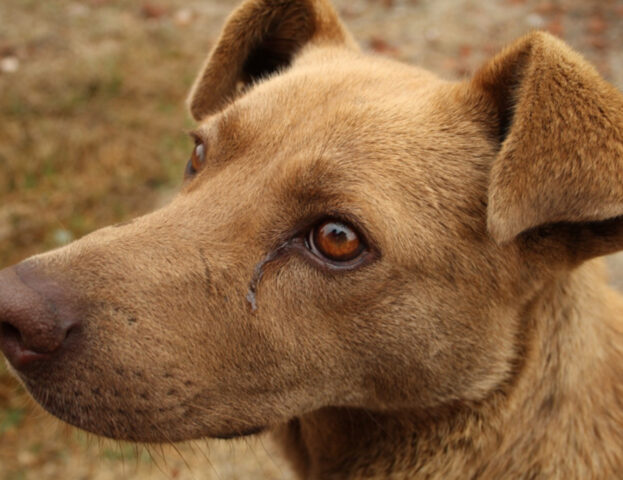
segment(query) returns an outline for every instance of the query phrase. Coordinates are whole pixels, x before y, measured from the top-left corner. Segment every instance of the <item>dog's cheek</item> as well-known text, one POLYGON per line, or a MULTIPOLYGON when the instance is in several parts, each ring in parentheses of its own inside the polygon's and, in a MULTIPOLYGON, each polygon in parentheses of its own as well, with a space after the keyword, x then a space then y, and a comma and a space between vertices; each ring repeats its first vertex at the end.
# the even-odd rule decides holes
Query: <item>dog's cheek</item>
POLYGON ((488 299, 475 297, 478 292, 472 292, 471 298, 436 281, 421 278, 407 287, 396 284, 392 287, 403 290, 391 300, 371 310, 359 325, 366 342, 361 346, 359 355, 364 358, 368 369, 367 384, 369 390, 370 408, 432 408, 457 401, 479 401, 508 379, 516 356, 517 312, 492 303, 488 299))
MULTIPOLYGON (((382 280, 372 268, 356 272, 327 272, 319 269, 301 256, 293 255, 274 268, 267 270, 258 287, 256 294, 257 310, 244 320, 251 339, 251 347, 248 352, 258 373, 258 387, 263 385, 266 393, 279 390, 291 416, 330 404, 360 402, 363 393, 360 387, 363 377, 359 361, 350 348, 350 344, 358 342, 359 331, 353 327, 355 319, 375 301, 381 290, 382 280)), ((258 393, 255 397, 259 403, 269 398, 258 393)))
POLYGON ((290 354, 309 364, 309 370, 323 373, 312 377, 321 387, 309 385, 311 397, 318 388, 327 400, 333 398, 351 405, 373 408, 430 408, 456 401, 478 401, 507 380, 516 357, 517 313, 482 288, 485 266, 478 269, 476 278, 467 271, 457 270, 451 279, 445 274, 430 274, 379 264, 366 270, 338 276, 324 273, 294 261, 266 283, 260 297, 260 308, 278 306, 267 313, 268 317, 284 318, 278 325, 280 330, 287 324, 289 338, 306 338, 290 354))

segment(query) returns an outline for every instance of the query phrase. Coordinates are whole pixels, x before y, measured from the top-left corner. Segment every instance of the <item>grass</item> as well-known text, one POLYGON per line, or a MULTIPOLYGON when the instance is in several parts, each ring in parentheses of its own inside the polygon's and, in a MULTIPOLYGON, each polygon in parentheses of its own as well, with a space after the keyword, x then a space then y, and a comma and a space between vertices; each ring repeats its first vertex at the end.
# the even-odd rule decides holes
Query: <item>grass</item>
POLYGON ((9 0, 0 6, 0 13, 15 20, 0 39, 0 47, 15 50, 21 68, 15 73, 0 75, 0 118, 3 127, 0 131, 0 198, 0 265, 9 264, 37 251, 56 246, 59 229, 68 231, 72 237, 78 237, 98 227, 149 209, 162 189, 171 189, 178 183, 190 145, 184 130, 192 125, 183 104, 187 89, 205 53, 194 50, 170 21, 149 20, 142 17, 131 2, 101 2, 102 6, 82 13, 73 2, 60 1, 53 4, 9 0), (25 29, 19 21, 34 20, 35 26, 25 29), (74 24, 58 17, 74 14, 74 24), (122 19, 126 24, 122 30, 118 24, 122 19), (32 15, 25 13, 30 8, 36 9, 32 15))

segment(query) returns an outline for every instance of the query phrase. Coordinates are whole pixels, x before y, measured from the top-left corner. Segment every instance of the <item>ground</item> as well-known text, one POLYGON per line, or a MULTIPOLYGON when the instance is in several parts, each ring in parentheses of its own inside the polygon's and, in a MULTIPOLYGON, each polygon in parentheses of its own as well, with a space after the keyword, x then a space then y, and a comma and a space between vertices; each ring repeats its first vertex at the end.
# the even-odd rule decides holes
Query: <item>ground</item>
MULTIPOLYGON (((193 127, 184 105, 185 94, 226 17, 237 2, 222 0, 158 0, 139 2, 131 0, 94 0, 74 1, 2 0, 0 7, 0 235, 0 269, 28 256, 63 244, 101 226, 143 213, 170 197, 179 184, 192 144, 185 131, 193 127)), ((623 82, 623 0, 575 0, 542 2, 531 0, 335 0, 337 9, 364 49, 428 68, 449 79, 467 77, 499 48, 531 29, 545 29, 563 38, 595 64, 600 72, 621 89, 623 82)), ((267 437, 239 442, 200 441, 174 447, 144 447, 106 442, 62 425, 35 406, 0 365, 0 479, 185 479, 292 478, 267 437)))

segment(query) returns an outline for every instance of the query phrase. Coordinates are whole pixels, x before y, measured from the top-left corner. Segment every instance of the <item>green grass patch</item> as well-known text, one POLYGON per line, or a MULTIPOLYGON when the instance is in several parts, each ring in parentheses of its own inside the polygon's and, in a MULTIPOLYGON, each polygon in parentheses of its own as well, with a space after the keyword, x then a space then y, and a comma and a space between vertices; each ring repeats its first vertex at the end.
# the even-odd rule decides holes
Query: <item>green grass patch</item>
POLYGON ((11 429, 19 427, 23 420, 25 415, 25 409, 23 408, 10 407, 0 412, 0 435, 1 435, 11 429))

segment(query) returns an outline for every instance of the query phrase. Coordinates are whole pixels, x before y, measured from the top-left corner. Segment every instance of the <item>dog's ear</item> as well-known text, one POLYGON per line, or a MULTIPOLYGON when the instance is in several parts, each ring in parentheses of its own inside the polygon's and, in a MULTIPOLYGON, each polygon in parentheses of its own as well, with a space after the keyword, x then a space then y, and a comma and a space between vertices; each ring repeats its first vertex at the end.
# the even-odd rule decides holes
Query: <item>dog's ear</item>
POLYGON ((217 43, 196 80, 189 96, 189 104, 191 113, 196 120, 221 109, 249 85, 258 80, 288 66, 301 48, 310 43, 331 45, 343 45, 350 48, 357 48, 352 38, 340 21, 328 0, 246 0, 228 19, 217 43))
POLYGON ((594 68, 562 42, 548 34, 535 32, 518 41, 502 52, 476 73, 471 84, 485 100, 501 146, 491 169, 488 196, 487 224, 490 234, 499 243, 508 242, 524 232, 544 227, 543 231, 563 239, 567 243, 580 240, 586 244, 579 247, 587 258, 623 248, 623 220, 616 219, 623 214, 623 95, 599 76, 594 68))

